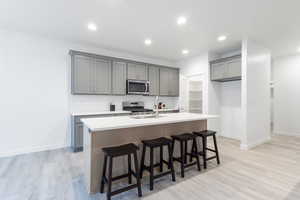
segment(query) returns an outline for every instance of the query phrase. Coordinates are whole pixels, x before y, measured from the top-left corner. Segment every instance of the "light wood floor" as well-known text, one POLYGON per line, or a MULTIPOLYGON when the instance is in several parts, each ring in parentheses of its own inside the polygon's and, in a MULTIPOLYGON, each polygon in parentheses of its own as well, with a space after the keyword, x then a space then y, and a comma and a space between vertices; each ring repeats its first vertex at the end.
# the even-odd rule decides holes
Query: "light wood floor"
MULTIPOLYGON (((233 140, 222 138, 218 138, 218 142, 221 155, 221 165, 217 167, 214 161, 209 162, 208 170, 203 170, 199 173, 195 168, 191 168, 186 174, 186 178, 182 179, 177 173, 177 183, 171 182, 169 177, 164 177, 156 181, 154 187, 154 191, 150 192, 147 178, 143 180, 143 199, 173 199, 178 200, 203 199, 224 200, 228 199, 245 200, 249 199, 262 200, 300 200, 300 138, 281 136, 274 136, 271 142, 260 146, 250 151, 240 151, 238 142, 233 140)), ((90 196, 86 193, 83 182, 82 171, 83 160, 82 153, 73 154, 63 149, 36 153, 0 159, 0 200, 46 200, 51 199, 56 200, 88 200, 105 199, 105 195, 99 194, 90 196)), ((113 197, 113 199, 137 199, 136 191, 134 190, 113 197)))

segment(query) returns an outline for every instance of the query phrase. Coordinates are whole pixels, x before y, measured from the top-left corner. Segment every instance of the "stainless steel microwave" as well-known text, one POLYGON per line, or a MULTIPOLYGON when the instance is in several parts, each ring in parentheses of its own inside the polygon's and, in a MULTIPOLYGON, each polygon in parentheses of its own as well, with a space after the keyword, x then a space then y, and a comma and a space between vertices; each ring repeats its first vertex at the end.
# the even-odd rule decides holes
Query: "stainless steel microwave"
POLYGON ((134 80, 128 79, 127 82, 127 94, 144 95, 149 95, 149 89, 150 83, 149 81, 139 80, 134 80))

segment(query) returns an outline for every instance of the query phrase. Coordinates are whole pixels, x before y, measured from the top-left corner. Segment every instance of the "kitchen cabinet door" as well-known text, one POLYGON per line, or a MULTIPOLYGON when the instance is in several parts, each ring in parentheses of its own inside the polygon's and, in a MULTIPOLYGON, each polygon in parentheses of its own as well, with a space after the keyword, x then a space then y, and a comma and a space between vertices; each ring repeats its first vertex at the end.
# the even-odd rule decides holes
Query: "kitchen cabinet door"
POLYGON ((150 94, 150 95, 155 96, 159 95, 159 67, 151 66, 150 65, 148 70, 150 86, 149 90, 150 94))
POLYGON ((121 62, 113 61, 112 70, 112 94, 119 95, 125 95, 126 93, 126 64, 125 62, 121 62))
POLYGON ((179 96, 179 70, 175 69, 170 69, 169 78, 169 95, 172 96, 179 96))
POLYGON ((92 75, 92 71, 93 67, 92 63, 92 59, 89 57, 79 55, 75 55, 72 59, 72 93, 75 94, 89 94, 91 93, 93 88, 92 75))
POLYGON ((111 94, 111 62, 110 60, 98 59, 94 59, 94 73, 93 71, 94 79, 94 88, 93 93, 96 94, 111 94))
POLYGON ((164 68, 160 68, 160 95, 163 96, 179 96, 179 71, 178 69, 164 68))
POLYGON ((227 70, 227 64, 225 63, 216 63, 211 65, 211 80, 219 80, 225 78, 225 74, 227 70))
POLYGON ((160 84, 159 89, 159 94, 162 96, 168 96, 169 94, 169 70, 166 68, 160 68, 160 76, 159 80, 160 84))
POLYGON ((74 138, 75 136, 74 140, 73 149, 74 152, 81 151, 82 151, 83 147, 83 123, 79 123, 75 124, 75 131, 74 138))
POLYGON ((147 71, 148 73, 147 66, 145 64, 133 63, 128 63, 127 68, 127 79, 142 80, 146 80, 148 79, 148 75, 147 71))
POLYGON ((241 59, 234 59, 236 60, 228 61, 227 64, 227 69, 226 78, 241 77, 241 59))
POLYGON ((137 80, 148 80, 148 69, 147 65, 143 64, 137 64, 136 67, 137 80))

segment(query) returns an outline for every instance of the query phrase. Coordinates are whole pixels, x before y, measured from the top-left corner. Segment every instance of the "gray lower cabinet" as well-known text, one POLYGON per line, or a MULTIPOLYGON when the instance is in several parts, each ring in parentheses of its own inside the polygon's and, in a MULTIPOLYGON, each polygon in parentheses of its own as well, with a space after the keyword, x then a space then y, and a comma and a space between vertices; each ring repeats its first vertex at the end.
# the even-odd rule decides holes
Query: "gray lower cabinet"
POLYGON ((211 80, 214 81, 224 82, 227 81, 240 80, 241 78, 241 56, 232 56, 234 57, 225 58, 214 61, 211 62, 210 65, 211 80))
POLYGON ((121 62, 113 61, 112 70, 112 94, 117 95, 126 95, 126 64, 125 62, 121 62))
POLYGON ((159 87, 160 95, 163 96, 179 96, 179 71, 178 69, 164 68, 160 68, 160 89, 159 87))
POLYGON ((94 115, 76 116, 72 116, 71 119, 71 148, 73 152, 78 152, 83 150, 83 123, 79 120, 82 118, 87 118, 104 117, 121 116, 125 116, 130 114, 124 113, 120 114, 108 114, 94 115))
POLYGON ((148 69, 146 64, 134 63, 128 63, 127 66, 127 79, 144 80, 148 80, 148 69))
POLYGON ((99 59, 91 57, 79 55, 74 55, 72 58, 72 94, 111 94, 111 60, 99 59))
POLYGON ((148 79, 150 83, 149 91, 149 95, 154 96, 160 95, 159 94, 159 67, 153 66, 149 66, 148 69, 148 77, 149 75, 148 79))

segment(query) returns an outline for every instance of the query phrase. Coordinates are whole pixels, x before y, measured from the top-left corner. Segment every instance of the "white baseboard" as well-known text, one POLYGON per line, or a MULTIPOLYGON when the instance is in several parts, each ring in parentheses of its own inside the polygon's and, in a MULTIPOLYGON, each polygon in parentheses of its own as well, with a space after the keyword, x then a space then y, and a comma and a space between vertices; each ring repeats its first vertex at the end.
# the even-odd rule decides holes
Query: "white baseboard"
POLYGON ((273 133, 275 135, 280 135, 293 136, 300 137, 300 133, 298 132, 291 132, 277 131, 274 130, 273 133))
POLYGON ((7 157, 14 156, 18 155, 31 153, 44 151, 58 149, 62 148, 66 148, 68 146, 65 144, 57 144, 55 145, 51 145, 39 146, 28 148, 16 149, 18 150, 4 152, 0 152, 0 158, 3 157, 7 157))
POLYGON ((271 140, 271 138, 269 137, 267 138, 265 138, 252 143, 247 144, 243 143, 240 144, 240 149, 243 150, 249 150, 255 147, 265 143, 271 140))

